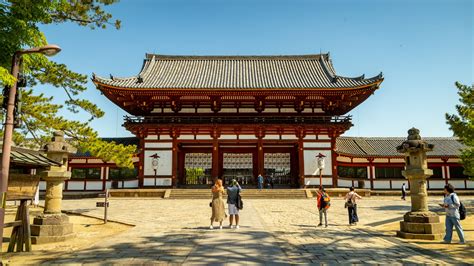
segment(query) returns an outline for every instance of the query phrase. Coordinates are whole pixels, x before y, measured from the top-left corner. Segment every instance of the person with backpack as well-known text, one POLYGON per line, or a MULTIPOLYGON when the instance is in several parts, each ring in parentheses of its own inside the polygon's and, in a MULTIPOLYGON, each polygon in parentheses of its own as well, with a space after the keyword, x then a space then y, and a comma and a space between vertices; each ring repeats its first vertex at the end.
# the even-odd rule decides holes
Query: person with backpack
POLYGON ((451 243, 453 230, 453 225, 456 230, 461 244, 465 244, 464 233, 460 221, 465 218, 465 208, 460 201, 460 200, 456 193, 454 193, 454 186, 448 183, 444 188, 445 197, 443 204, 440 204, 440 206, 444 207, 446 211, 446 221, 445 219, 446 233, 443 242, 447 244, 451 243))
POLYGON ((350 225, 356 225, 359 220, 357 212, 357 199, 361 199, 363 198, 354 191, 354 187, 351 187, 349 192, 346 194, 345 199, 345 207, 348 208, 349 224, 350 225))
POLYGON ((231 186, 227 187, 227 200, 229 215, 229 224, 230 222, 229 228, 232 228, 239 229, 239 207, 241 207, 238 203, 239 198, 239 194, 242 190, 238 182, 234 179, 232 179, 231 184, 231 186), (233 225, 234 215, 235 217, 235 228, 233 225))
POLYGON ((323 186, 320 186, 318 191, 317 194, 317 205, 319 212, 319 217, 320 221, 318 225, 318 226, 322 226, 322 220, 324 214, 325 222, 325 227, 328 227, 327 216, 327 210, 330 206, 330 198, 328 194, 326 192, 323 186))

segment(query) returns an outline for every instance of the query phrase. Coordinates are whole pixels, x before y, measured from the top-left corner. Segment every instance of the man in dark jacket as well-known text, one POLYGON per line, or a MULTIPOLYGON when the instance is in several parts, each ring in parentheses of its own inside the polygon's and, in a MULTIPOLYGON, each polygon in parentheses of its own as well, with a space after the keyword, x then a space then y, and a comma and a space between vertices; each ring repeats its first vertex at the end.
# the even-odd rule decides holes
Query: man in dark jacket
POLYGON ((238 198, 238 193, 242 190, 238 182, 234 179, 231 182, 231 186, 227 187, 227 196, 228 194, 227 200, 229 215, 230 228, 240 229, 239 228, 239 211, 237 207, 236 206, 238 198), (233 227, 233 221, 235 215, 235 227, 233 227))

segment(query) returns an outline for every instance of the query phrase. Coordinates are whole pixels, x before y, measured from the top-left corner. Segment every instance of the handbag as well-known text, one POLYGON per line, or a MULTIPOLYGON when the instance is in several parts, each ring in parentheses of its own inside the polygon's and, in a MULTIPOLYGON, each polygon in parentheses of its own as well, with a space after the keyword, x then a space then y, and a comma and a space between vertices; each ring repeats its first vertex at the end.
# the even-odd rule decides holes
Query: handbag
POLYGON ((236 207, 237 209, 242 210, 243 208, 243 203, 242 198, 239 191, 237 194, 236 207))

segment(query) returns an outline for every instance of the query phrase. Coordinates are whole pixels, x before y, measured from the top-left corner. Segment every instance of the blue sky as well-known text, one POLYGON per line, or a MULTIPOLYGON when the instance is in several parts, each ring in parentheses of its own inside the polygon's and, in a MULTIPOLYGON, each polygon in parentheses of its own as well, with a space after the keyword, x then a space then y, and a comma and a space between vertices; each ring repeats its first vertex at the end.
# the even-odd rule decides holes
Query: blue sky
MULTIPOLYGON (((352 112, 354 127, 344 135, 351 136, 406 136, 407 129, 414 126, 420 128, 422 136, 452 136, 444 119, 445 112, 454 112, 458 99, 454 81, 473 84, 473 12, 473 1, 467 0, 334 0, 320 1, 298 0, 225 0, 124 0, 106 9, 123 22, 121 29, 92 30, 71 24, 41 26, 50 43, 58 44, 64 50, 53 59, 66 64, 73 70, 90 76, 93 72, 103 76, 133 76, 139 72, 145 53, 188 55, 270 55, 330 53, 337 73, 343 76, 373 76, 383 71, 385 79, 380 89, 352 112)), ((118 137, 131 135, 122 126, 124 112, 103 96, 90 81, 85 97, 91 99, 106 112, 105 117, 92 122, 92 126, 104 137, 118 137)), ((55 93, 55 101, 64 101, 64 95, 55 93)), ((87 114, 74 115, 76 119, 87 119, 87 114)), ((48 93, 54 92, 53 88, 37 88, 48 93)))

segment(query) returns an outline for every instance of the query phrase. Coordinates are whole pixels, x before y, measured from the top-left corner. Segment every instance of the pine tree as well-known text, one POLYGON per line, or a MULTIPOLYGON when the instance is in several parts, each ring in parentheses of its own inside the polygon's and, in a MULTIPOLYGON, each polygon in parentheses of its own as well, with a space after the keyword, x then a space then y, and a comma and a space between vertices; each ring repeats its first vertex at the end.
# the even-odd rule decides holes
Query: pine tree
MULTIPOLYGON (((27 145, 25 136, 31 136, 34 140, 34 146, 40 147, 50 139, 53 131, 62 130, 75 146, 83 151, 89 151, 92 155, 107 161, 113 160, 117 165, 125 167, 133 167, 132 156, 136 149, 135 145, 125 146, 103 141, 99 138, 97 132, 89 126, 89 122, 103 116, 104 112, 89 100, 80 98, 80 94, 87 90, 87 76, 71 71, 66 65, 55 62, 40 54, 23 55, 22 68, 29 88, 21 90, 21 99, 22 105, 20 117, 22 124, 14 133, 14 141, 16 145, 27 145), (48 97, 43 94, 35 94, 33 87, 38 84, 49 85, 53 96, 59 90, 67 95, 68 99, 63 105, 52 103, 53 97, 48 97), (91 115, 90 119, 86 122, 75 121, 60 115, 59 111, 68 111, 74 113, 85 111, 91 115)), ((120 20, 112 21, 112 15, 104 11, 104 7, 118 2, 118 0, 0 0, 0 86, 11 86, 16 80, 10 73, 12 56, 14 52, 25 48, 38 47, 48 44, 46 37, 39 27, 40 25, 55 24, 70 22, 93 29, 105 29, 108 25, 120 29, 120 20)), ((2 122, 5 113, 1 113, 2 122)))
POLYGON ((474 84, 470 86, 464 85, 458 82, 455 83, 458 90, 458 94, 460 97, 460 104, 456 105, 457 114, 446 114, 447 123, 450 125, 450 128, 459 139, 466 147, 462 151, 461 158, 464 168, 464 173, 470 177, 474 177, 474 84))

